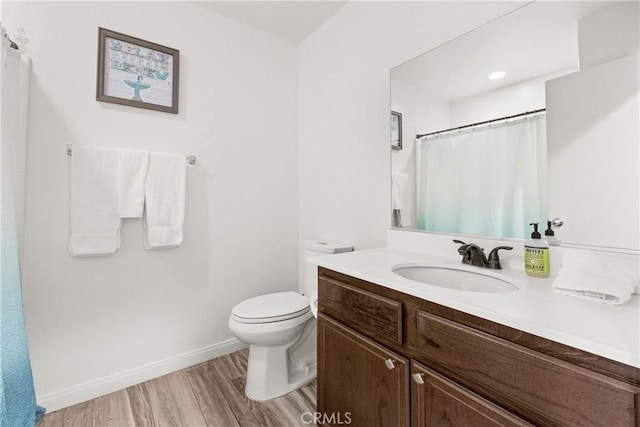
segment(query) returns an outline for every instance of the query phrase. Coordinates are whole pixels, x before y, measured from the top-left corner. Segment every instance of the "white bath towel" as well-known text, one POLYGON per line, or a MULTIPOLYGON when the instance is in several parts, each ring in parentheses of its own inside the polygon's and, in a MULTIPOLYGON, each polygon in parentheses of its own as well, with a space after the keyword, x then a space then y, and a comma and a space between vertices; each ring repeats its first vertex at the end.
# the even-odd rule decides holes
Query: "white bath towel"
POLYGON ((402 227, 408 226, 409 224, 408 218, 409 214, 408 210, 410 205, 409 200, 409 175, 405 173, 393 172, 392 175, 392 209, 399 211, 398 217, 400 222, 398 225, 402 227))
POLYGON ((69 245, 69 252, 74 256, 98 255, 109 254, 116 251, 120 243, 120 218, 117 212, 118 194, 118 154, 117 149, 93 147, 78 145, 73 147, 73 154, 71 162, 71 204, 70 208, 71 234, 69 245))
POLYGON ((149 151, 135 150, 121 147, 118 151, 118 207, 117 212, 121 218, 137 218, 142 216, 143 212, 145 197, 145 184, 147 175, 149 159, 149 151))
POLYGON ((183 226, 185 214, 186 161, 184 154, 175 154, 151 152, 149 159, 149 168, 146 181, 145 192, 146 209, 145 214, 145 248, 150 249, 170 248, 180 245, 183 240, 183 226))
POLYGON ((633 258, 623 259, 608 255, 584 253, 579 254, 569 253, 563 258, 563 265, 553 284, 553 289, 557 292, 567 295, 612 305, 618 305, 627 302, 633 293, 638 293, 639 279, 638 260, 633 258))

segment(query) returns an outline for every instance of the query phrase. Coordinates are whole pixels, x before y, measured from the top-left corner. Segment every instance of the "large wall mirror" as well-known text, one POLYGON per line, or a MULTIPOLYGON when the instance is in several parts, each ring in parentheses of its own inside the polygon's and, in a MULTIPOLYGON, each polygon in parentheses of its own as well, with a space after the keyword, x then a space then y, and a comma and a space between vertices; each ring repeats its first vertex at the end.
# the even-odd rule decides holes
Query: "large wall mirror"
POLYGON ((553 229, 561 244, 584 245, 640 251, 640 157, 639 60, 639 2, 533 2, 391 70, 391 111, 402 113, 403 148, 392 150, 392 226, 401 229, 508 238, 529 238, 531 223, 538 222, 543 231, 548 221, 557 217, 564 225, 553 229))

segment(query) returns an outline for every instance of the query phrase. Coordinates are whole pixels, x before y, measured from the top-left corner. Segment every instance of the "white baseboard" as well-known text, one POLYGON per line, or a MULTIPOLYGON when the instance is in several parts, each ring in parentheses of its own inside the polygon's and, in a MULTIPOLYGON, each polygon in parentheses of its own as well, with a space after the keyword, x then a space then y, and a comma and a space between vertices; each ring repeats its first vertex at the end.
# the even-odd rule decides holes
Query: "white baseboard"
POLYGON ((225 355, 247 347, 247 345, 234 338, 221 342, 142 366, 113 375, 67 388, 56 392, 36 396, 38 405, 43 406, 50 412, 105 395, 151 379, 155 378, 225 355))

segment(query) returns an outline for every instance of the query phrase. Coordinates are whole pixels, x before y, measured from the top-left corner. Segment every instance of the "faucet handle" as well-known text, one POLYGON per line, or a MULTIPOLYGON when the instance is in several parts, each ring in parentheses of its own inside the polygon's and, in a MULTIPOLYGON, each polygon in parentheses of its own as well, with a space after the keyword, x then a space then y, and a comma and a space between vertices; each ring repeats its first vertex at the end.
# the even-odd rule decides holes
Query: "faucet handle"
POLYGON ((463 256, 462 262, 466 264, 470 264, 471 260, 470 258, 470 254, 468 250, 469 244, 466 243, 460 240, 454 239, 453 242, 461 245, 463 245, 458 248, 458 253, 463 256))
POLYGON ((489 255, 487 264, 487 268, 492 269, 502 269, 499 257, 498 251, 502 249, 507 250, 512 250, 513 248, 514 247, 506 246, 500 246, 496 247, 491 251, 489 255))

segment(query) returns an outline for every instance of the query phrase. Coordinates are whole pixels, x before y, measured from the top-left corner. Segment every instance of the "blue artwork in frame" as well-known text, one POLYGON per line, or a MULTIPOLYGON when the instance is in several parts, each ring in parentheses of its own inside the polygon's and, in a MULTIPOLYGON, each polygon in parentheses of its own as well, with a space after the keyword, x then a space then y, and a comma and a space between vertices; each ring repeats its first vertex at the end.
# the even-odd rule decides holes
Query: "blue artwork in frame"
POLYGON ((179 77, 179 51, 175 49, 153 43, 99 27, 97 100, 101 101, 178 114, 179 77))

